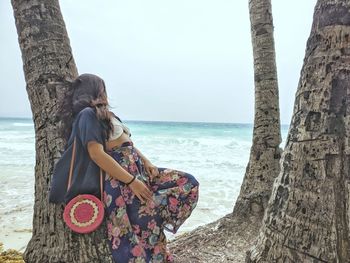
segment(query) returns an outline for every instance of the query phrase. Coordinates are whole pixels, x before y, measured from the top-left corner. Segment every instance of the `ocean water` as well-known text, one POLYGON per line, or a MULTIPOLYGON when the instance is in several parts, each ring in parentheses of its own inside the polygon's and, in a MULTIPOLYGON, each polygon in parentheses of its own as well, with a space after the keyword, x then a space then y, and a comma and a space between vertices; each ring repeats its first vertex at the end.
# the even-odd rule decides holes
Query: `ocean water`
MULTIPOLYGON (((196 177, 200 184, 199 201, 197 206, 190 217, 181 227, 177 235, 213 221, 231 212, 235 201, 239 193, 240 187, 248 161, 252 138, 252 124, 168 122, 130 121, 125 120, 126 125, 130 128, 132 134, 131 138, 138 149, 155 165, 159 167, 165 167, 185 171, 196 177)), ((32 118, 0 118, 0 220, 0 242, 4 243, 5 248, 14 248, 23 250, 31 235, 34 195, 35 136, 32 118)), ((281 146, 283 150, 288 130, 288 125, 282 125, 282 141, 281 146)), ((173 235, 167 234, 170 239, 173 235)))

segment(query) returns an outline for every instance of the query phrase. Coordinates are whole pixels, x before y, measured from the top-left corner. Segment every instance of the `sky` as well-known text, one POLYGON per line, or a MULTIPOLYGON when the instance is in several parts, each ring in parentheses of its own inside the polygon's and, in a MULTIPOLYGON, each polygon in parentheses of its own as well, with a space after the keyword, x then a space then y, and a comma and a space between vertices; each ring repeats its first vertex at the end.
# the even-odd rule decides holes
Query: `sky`
MULTIPOLYGON (((124 120, 248 123, 254 122, 254 95, 253 62, 248 5, 248 0, 146 0, 130 0, 126 1, 114 0, 59 0, 79 74, 86 73, 96 74, 105 80, 111 110, 124 120)), ((290 124, 296 91, 305 52, 306 42, 310 33, 313 11, 317 0, 298 0, 290 1, 272 0, 278 78, 279 82, 279 99, 281 124, 290 124)), ((25 86, 21 55, 18 43, 16 29, 10 0, 0 0, 0 91, 2 95, 0 106, 0 117, 25 117, 32 118, 31 108, 25 86)))

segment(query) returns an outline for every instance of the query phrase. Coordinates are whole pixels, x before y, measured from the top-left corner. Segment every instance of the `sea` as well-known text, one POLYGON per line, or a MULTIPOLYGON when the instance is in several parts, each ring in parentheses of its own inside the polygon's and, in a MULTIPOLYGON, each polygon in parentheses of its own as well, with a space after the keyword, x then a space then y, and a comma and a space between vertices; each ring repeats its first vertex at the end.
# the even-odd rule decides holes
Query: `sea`
MULTIPOLYGON (((156 167, 165 167, 182 171, 192 174, 200 182, 199 201, 191 215, 175 235, 167 234, 170 239, 185 232, 192 230, 197 227, 214 221, 231 212, 238 195, 248 162, 252 138, 253 124, 225 123, 184 122, 138 121, 124 120, 125 124, 130 128, 132 142, 156 167)), ((23 251, 31 237, 34 195, 35 138, 34 126, 32 118, 12 118, 0 117, 0 242, 4 244, 5 249, 12 248, 23 251)), ((288 125, 281 125, 282 140, 281 147, 283 150, 288 130, 288 125)))

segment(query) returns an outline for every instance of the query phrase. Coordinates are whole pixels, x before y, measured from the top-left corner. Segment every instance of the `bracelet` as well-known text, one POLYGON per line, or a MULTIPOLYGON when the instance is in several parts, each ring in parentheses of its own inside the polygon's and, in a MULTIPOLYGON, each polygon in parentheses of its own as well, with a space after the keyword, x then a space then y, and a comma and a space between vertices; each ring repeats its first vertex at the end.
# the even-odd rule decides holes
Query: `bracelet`
POLYGON ((134 174, 133 177, 130 182, 126 183, 127 187, 128 186, 136 179, 136 177, 134 174))

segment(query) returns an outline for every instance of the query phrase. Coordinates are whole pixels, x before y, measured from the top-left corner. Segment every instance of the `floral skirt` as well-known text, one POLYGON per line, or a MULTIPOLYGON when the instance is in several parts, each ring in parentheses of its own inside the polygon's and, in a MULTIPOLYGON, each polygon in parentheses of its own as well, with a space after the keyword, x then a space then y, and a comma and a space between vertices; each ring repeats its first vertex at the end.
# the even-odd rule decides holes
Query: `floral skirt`
POLYGON ((155 177, 148 175, 144 167, 143 161, 137 153, 132 142, 125 142, 119 147, 107 152, 126 170, 131 174, 136 176, 146 184, 153 193, 153 201, 149 201, 142 203, 129 187, 119 180, 113 179, 110 175, 106 174, 104 186, 104 200, 106 207, 106 215, 107 221, 108 237, 113 258, 116 263, 147 262, 155 263, 158 262, 173 262, 173 257, 167 247, 167 243, 164 230, 176 233, 179 228, 190 215, 197 204, 199 183, 191 174, 177 170, 166 168, 158 168, 159 175, 155 177))

